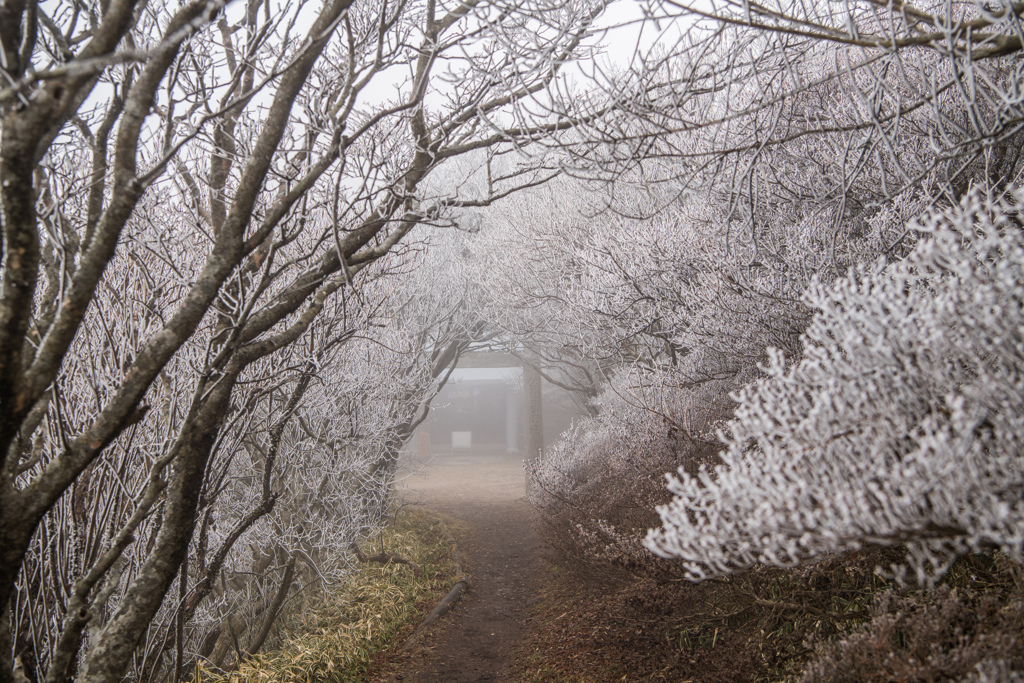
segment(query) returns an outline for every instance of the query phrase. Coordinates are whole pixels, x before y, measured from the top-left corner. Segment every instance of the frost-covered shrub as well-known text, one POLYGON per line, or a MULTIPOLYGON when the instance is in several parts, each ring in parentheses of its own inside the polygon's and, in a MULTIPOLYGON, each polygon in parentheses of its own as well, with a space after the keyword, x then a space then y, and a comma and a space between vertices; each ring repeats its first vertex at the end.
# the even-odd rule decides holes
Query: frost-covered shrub
POLYGON ((701 464, 712 462, 718 449, 709 426, 729 409, 725 389, 706 386, 684 392, 661 386, 670 381, 666 372, 656 377, 646 376, 641 380, 625 370, 612 377, 608 388, 593 402, 597 415, 580 421, 537 460, 526 463, 531 483, 530 499, 545 519, 550 541, 566 555, 632 569, 652 562, 642 543, 643 532, 657 521, 653 508, 668 499, 660 474, 680 468, 696 473, 701 464))
POLYGON ((659 510, 664 526, 649 533, 645 545, 661 557, 680 558, 690 578, 697 580, 762 563, 787 567, 828 553, 857 549, 866 544, 908 544, 907 566, 925 581, 944 571, 951 559, 971 549, 998 548, 1017 561, 1024 559, 1024 240, 1017 210, 1024 196, 1020 191, 997 201, 973 193, 957 208, 929 215, 912 227, 927 235, 903 262, 862 269, 828 287, 813 285, 805 298, 818 312, 804 336, 804 358, 787 367, 780 353, 773 353, 764 378, 741 390, 721 465, 693 476, 682 471, 668 479, 673 501, 659 510))

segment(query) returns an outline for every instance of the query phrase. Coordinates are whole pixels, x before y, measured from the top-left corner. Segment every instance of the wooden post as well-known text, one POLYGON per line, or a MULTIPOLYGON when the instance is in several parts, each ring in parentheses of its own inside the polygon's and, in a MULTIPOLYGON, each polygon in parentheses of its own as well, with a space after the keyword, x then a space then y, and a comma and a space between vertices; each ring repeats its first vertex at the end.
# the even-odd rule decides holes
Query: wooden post
POLYGON ((520 411, 519 406, 519 398, 510 386, 506 385, 504 394, 506 411, 505 445, 507 453, 514 453, 519 451, 519 415, 520 411))
MULTIPOLYGON (((542 392, 542 379, 538 371, 533 367, 525 363, 523 365, 524 381, 524 394, 527 429, 526 442, 526 459, 532 461, 541 457, 543 446, 543 415, 542 392)), ((530 495, 530 482, 527 476, 526 485, 526 494, 530 495)))

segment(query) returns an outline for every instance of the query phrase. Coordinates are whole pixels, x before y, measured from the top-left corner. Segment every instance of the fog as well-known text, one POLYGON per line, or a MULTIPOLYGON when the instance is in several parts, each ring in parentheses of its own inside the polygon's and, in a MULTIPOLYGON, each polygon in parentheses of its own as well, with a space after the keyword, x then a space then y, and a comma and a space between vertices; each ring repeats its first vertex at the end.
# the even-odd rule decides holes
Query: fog
MULTIPOLYGON (((502 368, 457 368, 434 400, 430 415, 418 429, 412 441, 412 447, 419 456, 471 451, 480 454, 527 453, 527 400, 525 395, 522 368, 506 367, 502 368)), ((544 448, 548 447, 583 414, 569 393, 542 379, 541 410, 544 448)))

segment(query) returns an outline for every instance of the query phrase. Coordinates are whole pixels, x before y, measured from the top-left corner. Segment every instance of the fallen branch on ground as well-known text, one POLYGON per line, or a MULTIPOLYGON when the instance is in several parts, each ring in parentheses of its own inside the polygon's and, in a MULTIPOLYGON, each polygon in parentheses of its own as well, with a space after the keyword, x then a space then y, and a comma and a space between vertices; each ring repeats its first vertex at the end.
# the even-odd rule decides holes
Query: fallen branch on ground
POLYGON ((469 587, 468 578, 463 574, 455 540, 447 528, 446 532, 456 565, 456 583, 448 593, 428 615, 407 640, 401 649, 402 653, 408 651, 418 640, 425 630, 447 612, 458 600, 463 592, 469 587))

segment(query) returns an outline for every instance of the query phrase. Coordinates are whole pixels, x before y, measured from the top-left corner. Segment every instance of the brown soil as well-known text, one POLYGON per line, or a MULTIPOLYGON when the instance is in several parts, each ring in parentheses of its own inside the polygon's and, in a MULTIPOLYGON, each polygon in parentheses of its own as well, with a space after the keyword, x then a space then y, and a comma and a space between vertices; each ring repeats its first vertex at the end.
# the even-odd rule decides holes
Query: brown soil
MULTIPOLYGON (((850 613, 823 619, 837 596, 849 611, 859 609, 870 584, 879 580, 872 571, 879 558, 852 559, 795 573, 763 569, 729 579, 700 584, 642 576, 585 563, 553 552, 538 534, 534 509, 525 501, 525 477, 520 456, 476 453, 435 457, 430 463, 409 466, 399 486, 401 504, 430 507, 462 520, 457 546, 470 588, 452 610, 433 625, 408 653, 399 650, 416 625, 411 625, 373 667, 372 683, 467 683, 479 681, 514 683, 694 682, 705 683, 783 679, 798 672, 811 652, 805 645, 809 637, 833 636, 853 624, 850 613)), ((435 605, 423 604, 424 616, 435 605)))
MULTIPOLYGON (((903 552, 898 549, 875 550, 827 560, 795 572, 760 568, 726 579, 699 584, 634 575, 585 564, 550 551, 536 532, 534 511, 524 500, 524 474, 519 456, 477 454, 437 458, 401 483, 403 504, 429 506, 464 521, 466 530, 459 535, 459 553, 471 587, 454 609, 435 624, 408 654, 398 651, 413 626, 375 666, 372 682, 464 683, 487 680, 508 683, 602 683, 606 681, 722 683, 789 679, 800 672, 814 653, 809 643, 844 637, 869 619, 874 598, 889 586, 873 572, 876 566, 887 566, 903 552)), ((1001 595, 1003 604, 1024 604, 1020 599, 1020 571, 1016 564, 998 571, 973 555, 956 564, 945 580, 969 596, 1001 595)), ((858 653, 863 662, 921 661, 920 654, 888 637, 863 640, 870 651, 858 653)), ((1019 609, 1010 621, 1007 658, 1021 665, 1019 609)), ((912 593, 904 600, 915 609, 931 601, 927 593, 912 593)), ((845 680, 885 680, 886 675, 853 676, 845 680)), ((844 659, 835 666, 845 671, 850 664, 844 659)), ((425 615, 434 605, 422 605, 425 615)))
MULTIPOLYGON (((525 501, 525 479, 521 456, 474 454, 437 456, 428 463, 410 463, 399 486, 402 505, 422 505, 451 515, 465 524, 457 542, 464 571, 468 574, 470 589, 453 609, 429 629, 409 653, 399 651, 414 627, 410 627, 376 665, 370 680, 374 683, 468 683, 477 681, 574 683, 691 681, 714 683, 751 680, 747 652, 736 661, 743 639, 720 637, 714 629, 708 631, 710 647, 679 648, 680 606, 705 606, 690 584, 662 585, 617 572, 594 572, 552 551, 537 533, 535 510, 525 501)), ((424 615, 433 608, 423 604, 424 615)))
POLYGON ((449 613, 431 627, 410 653, 393 655, 371 680, 379 682, 456 683, 511 680, 515 670, 514 654, 528 633, 530 608, 538 602, 537 591, 543 565, 541 557, 543 546, 534 528, 532 507, 524 500, 525 480, 521 455, 475 454, 437 456, 428 463, 412 463, 399 487, 403 505, 426 505, 465 522, 469 530, 460 536, 458 546, 462 567, 468 576, 470 589, 449 613))

